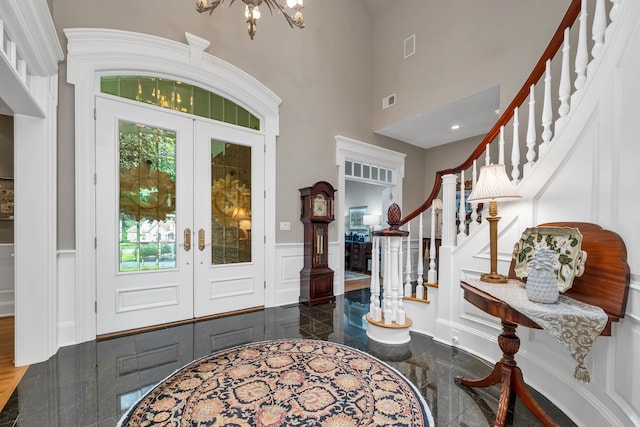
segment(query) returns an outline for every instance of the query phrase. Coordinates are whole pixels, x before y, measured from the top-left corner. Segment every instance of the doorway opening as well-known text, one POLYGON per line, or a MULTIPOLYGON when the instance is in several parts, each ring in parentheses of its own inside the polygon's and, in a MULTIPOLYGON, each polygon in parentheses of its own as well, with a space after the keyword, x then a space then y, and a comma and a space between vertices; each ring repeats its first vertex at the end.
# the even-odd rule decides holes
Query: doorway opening
POLYGON ((383 228, 386 223, 386 213, 391 203, 395 203, 402 207, 402 181, 404 177, 404 154, 341 136, 336 136, 336 163, 339 173, 339 182, 337 196, 337 212, 340 247, 339 251, 341 272, 337 272, 334 284, 334 293, 338 295, 357 286, 366 287, 371 269, 371 245, 370 232, 383 228))

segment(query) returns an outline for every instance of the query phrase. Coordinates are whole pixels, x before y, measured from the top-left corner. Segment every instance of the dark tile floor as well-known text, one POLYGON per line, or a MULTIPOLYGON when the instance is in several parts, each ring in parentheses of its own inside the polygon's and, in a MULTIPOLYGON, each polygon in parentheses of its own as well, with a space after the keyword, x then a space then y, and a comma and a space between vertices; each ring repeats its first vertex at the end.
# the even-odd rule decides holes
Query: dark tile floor
MULTIPOLYGON (((345 344, 366 351, 387 362, 408 377, 422 392, 438 426, 491 426, 497 406, 498 388, 473 390, 454 384, 454 377, 460 375, 470 378, 484 377, 492 369, 488 363, 458 349, 440 344, 425 336, 413 333, 409 345, 389 347, 368 340, 364 328, 363 316, 368 310, 369 295, 367 290, 349 292, 333 303, 310 307, 296 304, 185 325, 98 342, 90 342, 63 348, 48 361, 31 366, 0 415, 0 426, 40 427, 53 426, 115 426, 122 413, 146 390, 177 369, 194 359, 224 348, 249 342, 283 338, 305 338, 326 340, 345 344)), ((509 411, 507 426, 541 426, 517 398, 509 411)), ((534 392, 542 406, 562 427, 575 425, 551 403, 534 392)))

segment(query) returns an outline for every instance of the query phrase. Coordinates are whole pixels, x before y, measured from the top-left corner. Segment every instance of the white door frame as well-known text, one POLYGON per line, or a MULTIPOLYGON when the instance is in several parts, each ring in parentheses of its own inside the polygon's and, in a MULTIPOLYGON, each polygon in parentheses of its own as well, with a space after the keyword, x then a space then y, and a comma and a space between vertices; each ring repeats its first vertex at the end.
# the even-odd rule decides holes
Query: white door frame
MULTIPOLYGON (((101 75, 111 74, 156 75, 188 82, 221 95, 246 108, 261 120, 261 131, 265 136, 266 149, 265 158, 265 186, 269 189, 275 189, 276 139, 279 133, 279 106, 282 100, 253 77, 234 66, 205 52, 209 42, 186 32, 187 44, 145 34, 109 29, 64 29, 68 42, 67 82, 75 86, 75 219, 76 249, 75 272, 76 343, 94 339, 96 335, 96 316, 94 310, 96 284, 95 273, 95 205, 94 201, 95 141, 94 100, 99 88, 101 75)), ((265 269, 266 287, 265 306, 272 306, 275 302, 275 192, 268 191, 265 200, 266 247, 265 269)))
MULTIPOLYGON (((337 208, 339 249, 338 253, 340 270, 334 277, 334 294, 339 295, 344 293, 344 248, 345 218, 347 210, 345 197, 346 181, 344 166, 346 160, 350 160, 384 167, 393 171, 393 181, 389 183, 393 190, 393 202, 402 208, 403 181, 405 169, 404 165, 406 154, 369 144, 350 138, 339 135, 335 137, 336 143, 336 164, 338 168, 338 175, 337 208)), ((386 212, 383 212, 383 223, 384 225, 386 212)))

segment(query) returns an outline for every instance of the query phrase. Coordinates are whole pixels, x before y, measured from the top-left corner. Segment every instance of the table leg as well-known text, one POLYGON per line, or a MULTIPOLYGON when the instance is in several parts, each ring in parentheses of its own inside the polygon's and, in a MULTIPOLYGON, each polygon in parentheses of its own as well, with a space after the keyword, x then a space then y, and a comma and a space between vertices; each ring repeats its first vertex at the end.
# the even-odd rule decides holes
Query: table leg
POLYGON ((456 383, 470 387, 487 387, 500 383, 502 383, 494 427, 504 427, 509 401, 512 391, 520 398, 522 402, 546 427, 560 427, 543 410, 530 393, 524 381, 521 370, 517 365, 514 357, 520 346, 520 340, 516 333, 517 325, 502 319, 502 332, 498 339, 499 346, 503 353, 503 357, 495 365, 491 373, 483 379, 473 380, 460 377, 456 377, 456 383))

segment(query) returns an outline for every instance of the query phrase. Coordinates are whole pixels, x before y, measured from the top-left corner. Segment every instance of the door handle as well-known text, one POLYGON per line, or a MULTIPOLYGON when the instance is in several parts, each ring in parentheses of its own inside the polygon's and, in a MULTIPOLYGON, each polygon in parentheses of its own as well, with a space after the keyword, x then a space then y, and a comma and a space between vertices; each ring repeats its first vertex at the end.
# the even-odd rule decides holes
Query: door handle
POLYGON ((198 232, 198 247, 200 251, 203 251, 205 248, 205 230, 202 228, 200 228, 198 232))
POLYGON ((184 247, 187 252, 191 249, 191 232, 190 228, 185 228, 184 231, 184 247))

